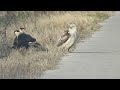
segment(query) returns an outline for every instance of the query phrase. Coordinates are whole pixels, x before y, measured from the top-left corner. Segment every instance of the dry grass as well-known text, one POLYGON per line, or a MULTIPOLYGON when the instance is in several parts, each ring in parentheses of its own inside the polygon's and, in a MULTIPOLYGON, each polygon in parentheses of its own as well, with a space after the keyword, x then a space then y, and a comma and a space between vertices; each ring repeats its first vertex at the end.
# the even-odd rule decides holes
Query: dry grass
MULTIPOLYGON (((3 57, 5 58, 0 59, 0 78, 3 79, 18 79, 22 78, 23 79, 28 78, 30 79, 40 77, 41 74, 46 70, 50 69, 54 69, 56 65, 62 57, 68 53, 69 52, 64 51, 64 49, 58 48, 56 46, 56 42, 63 31, 67 29, 67 27, 70 23, 74 23, 77 25, 78 29, 78 39, 76 43, 83 39, 85 39, 92 34, 92 33, 100 28, 100 25, 97 23, 101 22, 114 14, 113 13, 112 11, 88 11, 84 12, 80 11, 66 12, 62 13, 57 11, 52 11, 55 13, 50 14, 47 11, 47 15, 42 14, 44 15, 38 13, 35 18, 33 12, 27 12, 28 14, 25 12, 22 13, 24 14, 16 13, 17 21, 12 23, 7 29, 7 44, 12 47, 12 43, 15 36, 14 37, 13 31, 19 28, 20 27, 24 27, 26 28, 25 32, 31 35, 35 38, 36 38, 39 43, 49 49, 49 52, 36 51, 32 49, 28 50, 29 51, 20 52, 16 51, 12 51, 8 57, 3 57)), ((4 52, 2 42, 0 45, 0 53, 3 54, 4 52)), ((72 51, 75 47, 75 44, 72 49, 72 51)), ((3 28, 2 25, 0 28, 3 28)))

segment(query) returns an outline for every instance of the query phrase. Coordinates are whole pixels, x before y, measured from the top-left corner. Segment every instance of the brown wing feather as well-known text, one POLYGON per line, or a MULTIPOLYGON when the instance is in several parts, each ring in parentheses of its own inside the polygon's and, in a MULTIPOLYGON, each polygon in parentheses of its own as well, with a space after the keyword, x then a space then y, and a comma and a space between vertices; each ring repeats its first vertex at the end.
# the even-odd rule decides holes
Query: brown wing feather
POLYGON ((69 39, 70 35, 68 32, 69 31, 65 31, 63 35, 62 35, 58 41, 57 46, 59 47, 60 46, 64 43, 69 39))
POLYGON ((35 38, 31 38, 30 42, 35 42, 37 40, 35 38))

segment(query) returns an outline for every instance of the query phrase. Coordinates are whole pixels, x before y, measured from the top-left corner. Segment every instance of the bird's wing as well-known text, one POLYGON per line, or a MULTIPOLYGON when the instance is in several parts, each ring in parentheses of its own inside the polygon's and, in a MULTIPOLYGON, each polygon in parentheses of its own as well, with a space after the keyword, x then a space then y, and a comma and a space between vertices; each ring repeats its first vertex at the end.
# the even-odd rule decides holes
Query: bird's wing
POLYGON ((27 35, 27 38, 28 42, 35 42, 37 40, 29 35, 27 35))
POLYGON ((68 32, 64 32, 63 34, 59 39, 57 45, 58 47, 62 45, 64 43, 69 39, 70 35, 68 32))
POLYGON ((27 43, 28 44, 30 42, 35 42, 36 40, 36 39, 27 34, 21 34, 20 36, 19 34, 18 41, 22 43, 27 43))

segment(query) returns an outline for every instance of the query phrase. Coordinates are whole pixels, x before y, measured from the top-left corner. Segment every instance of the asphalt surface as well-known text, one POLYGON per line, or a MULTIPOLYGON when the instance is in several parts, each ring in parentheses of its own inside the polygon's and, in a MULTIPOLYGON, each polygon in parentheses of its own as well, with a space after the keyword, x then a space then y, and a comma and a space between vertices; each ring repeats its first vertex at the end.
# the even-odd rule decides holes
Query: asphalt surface
POLYGON ((101 30, 96 32, 92 35, 92 37, 84 41, 84 43, 82 42, 79 43, 73 53, 70 53, 66 56, 62 58, 62 59, 57 66, 58 68, 54 70, 49 70, 44 73, 41 77, 41 79, 120 79, 120 12, 117 12, 116 15, 115 15, 104 21, 104 23, 102 23, 103 27, 99 29, 101 30))

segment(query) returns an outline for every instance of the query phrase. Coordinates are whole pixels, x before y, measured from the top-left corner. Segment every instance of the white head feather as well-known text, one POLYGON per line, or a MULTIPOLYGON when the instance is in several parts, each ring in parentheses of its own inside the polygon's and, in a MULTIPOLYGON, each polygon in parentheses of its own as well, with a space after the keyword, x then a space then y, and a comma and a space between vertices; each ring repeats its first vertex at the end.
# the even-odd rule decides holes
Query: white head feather
POLYGON ((14 31, 14 32, 17 37, 24 32, 20 30, 18 30, 14 31))
POLYGON ((73 35, 77 33, 77 28, 75 24, 70 24, 69 28, 69 32, 72 36, 73 35))

